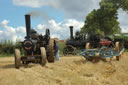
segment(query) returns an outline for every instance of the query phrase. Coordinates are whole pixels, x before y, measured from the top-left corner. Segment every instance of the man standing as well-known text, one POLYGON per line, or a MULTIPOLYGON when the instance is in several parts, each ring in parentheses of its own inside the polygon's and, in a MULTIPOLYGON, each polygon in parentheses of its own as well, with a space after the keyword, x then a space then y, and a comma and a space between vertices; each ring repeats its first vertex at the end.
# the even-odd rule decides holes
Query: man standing
POLYGON ((57 41, 55 45, 56 45, 56 53, 55 51, 56 55, 56 60, 59 61, 59 47, 57 41))

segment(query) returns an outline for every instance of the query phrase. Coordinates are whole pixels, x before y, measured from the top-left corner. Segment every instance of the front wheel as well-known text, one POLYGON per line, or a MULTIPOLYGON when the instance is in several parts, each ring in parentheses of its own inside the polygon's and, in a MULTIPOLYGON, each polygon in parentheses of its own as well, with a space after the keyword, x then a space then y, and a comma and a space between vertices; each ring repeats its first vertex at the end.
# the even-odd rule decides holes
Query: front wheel
POLYGON ((14 53, 15 59, 15 68, 18 69, 20 68, 20 57, 21 59, 20 50, 19 49, 15 49, 15 55, 14 53))
POLYGON ((44 66, 46 65, 46 51, 44 47, 42 47, 40 48, 41 52, 41 65, 44 66))

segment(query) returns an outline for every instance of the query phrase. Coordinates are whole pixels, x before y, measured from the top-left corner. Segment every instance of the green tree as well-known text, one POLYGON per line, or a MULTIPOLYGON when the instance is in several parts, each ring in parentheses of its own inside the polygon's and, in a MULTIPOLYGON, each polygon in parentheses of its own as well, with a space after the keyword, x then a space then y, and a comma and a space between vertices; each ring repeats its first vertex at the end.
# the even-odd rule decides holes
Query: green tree
MULTIPOLYGON (((109 0, 110 1, 114 4, 119 8, 121 8, 125 11, 128 11, 128 0, 109 0)), ((105 0, 107 1, 109 1, 107 0, 105 0)))
POLYGON ((96 10, 94 9, 91 13, 90 12, 86 18, 85 23, 85 25, 81 28, 81 32, 84 32, 88 34, 88 35, 97 34, 97 33, 100 34, 104 35, 108 35, 116 33, 119 33, 120 32, 120 28, 119 23, 117 19, 118 19, 117 14, 118 16, 117 10, 118 12, 118 9, 111 1, 107 0, 102 0, 100 3, 100 8, 96 10))

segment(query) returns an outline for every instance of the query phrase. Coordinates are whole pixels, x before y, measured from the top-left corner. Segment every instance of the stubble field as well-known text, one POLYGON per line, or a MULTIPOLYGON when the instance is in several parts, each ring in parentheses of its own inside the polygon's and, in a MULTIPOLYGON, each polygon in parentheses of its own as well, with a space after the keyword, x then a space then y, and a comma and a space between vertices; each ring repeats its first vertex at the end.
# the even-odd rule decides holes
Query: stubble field
POLYGON ((55 63, 46 63, 48 64, 44 67, 43 67, 38 64, 29 64, 25 66, 22 65, 20 69, 15 69, 14 66, 14 57, 12 57, 0 58, 0 85, 128 85, 128 53, 124 53, 123 57, 120 61, 116 61, 114 58, 111 62, 105 62, 101 61, 97 63, 93 63, 85 60, 85 59, 80 56, 70 56, 62 57, 61 56, 60 61, 56 61, 55 63))

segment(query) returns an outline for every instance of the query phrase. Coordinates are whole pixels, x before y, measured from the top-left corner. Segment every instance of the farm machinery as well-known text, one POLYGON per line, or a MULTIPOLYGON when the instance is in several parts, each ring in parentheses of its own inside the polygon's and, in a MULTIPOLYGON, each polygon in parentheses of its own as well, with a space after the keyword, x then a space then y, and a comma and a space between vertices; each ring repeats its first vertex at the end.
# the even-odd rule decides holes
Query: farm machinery
POLYGON ((20 49, 16 48, 15 51, 14 55, 15 57, 15 68, 19 69, 18 68, 20 67, 21 63, 22 60, 22 64, 35 63, 39 63, 43 66, 45 66, 48 59, 48 62, 54 62, 55 48, 55 44, 56 46, 55 40, 50 38, 50 33, 49 29, 46 29, 46 31, 45 35, 38 34, 34 29, 31 29, 30 16, 31 15, 25 15, 26 27, 26 36, 24 41, 22 42, 20 42, 22 47, 24 51, 23 55, 24 54, 22 57, 21 54, 20 49))
POLYGON ((124 40, 125 39, 121 38, 116 39, 118 38, 111 39, 110 37, 106 37, 105 35, 105 37, 98 34, 96 34, 92 35, 87 38, 86 39, 86 35, 84 34, 79 33, 81 32, 76 32, 75 36, 73 36, 73 26, 68 27, 70 28, 70 39, 66 41, 66 46, 63 51, 63 54, 66 55, 71 54, 75 55, 79 54, 83 56, 85 58, 90 61, 94 60, 98 60, 101 59, 106 60, 106 58, 109 59, 107 58, 111 59, 115 56, 118 61, 119 61, 120 58, 124 50, 124 40))
POLYGON ((97 34, 92 36, 91 35, 88 39, 88 42, 86 44, 86 49, 81 52, 80 55, 81 55, 85 58, 87 59, 85 60, 92 61, 98 61, 100 59, 105 60, 109 59, 110 61, 115 55, 116 59, 117 61, 118 59, 118 62, 121 57, 124 50, 123 41, 123 39, 118 40, 116 39, 113 41, 111 38, 107 37, 101 37, 101 36, 97 34))
POLYGON ((86 39, 84 35, 81 35, 79 31, 76 32, 75 36, 73 36, 73 26, 68 27, 70 28, 70 39, 66 41, 66 46, 63 51, 63 54, 66 55, 71 54, 76 55, 78 53, 78 49, 84 49, 86 44, 86 39))

